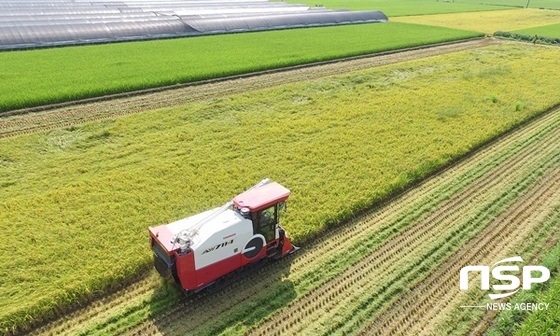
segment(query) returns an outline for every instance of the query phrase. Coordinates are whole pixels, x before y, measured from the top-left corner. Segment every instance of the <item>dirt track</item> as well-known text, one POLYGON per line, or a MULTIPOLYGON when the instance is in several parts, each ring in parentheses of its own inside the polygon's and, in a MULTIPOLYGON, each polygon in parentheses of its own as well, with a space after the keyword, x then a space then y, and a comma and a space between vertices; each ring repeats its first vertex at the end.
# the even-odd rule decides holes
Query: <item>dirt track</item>
MULTIPOLYGON (((33 334, 67 335, 83 334, 130 334, 153 335, 215 334, 221 332, 260 334, 325 334, 335 332, 378 334, 391 330, 398 335, 412 331, 428 334, 435 332, 448 313, 459 306, 464 298, 456 287, 458 270, 466 264, 488 264, 513 255, 514 251, 523 251, 525 260, 542 252, 544 246, 554 244, 560 236, 560 228, 549 220, 560 208, 560 110, 556 110, 505 137, 459 164, 428 180, 380 209, 374 209, 311 243, 295 255, 242 274, 237 280, 187 300, 156 294, 163 288, 160 280, 154 272, 133 286, 79 310, 37 330, 33 334)), ((487 324, 479 317, 467 317, 474 326, 480 322, 483 330, 487 324)))
POLYGON ((367 57, 362 57, 344 61, 330 62, 324 65, 297 67, 290 69, 272 71, 237 79, 216 81, 212 83, 196 84, 180 88, 109 100, 87 103, 72 104, 66 107, 54 108, 41 112, 15 111, 24 114, 19 115, 0 117, 0 138, 70 126, 87 122, 161 108, 173 107, 196 101, 227 96, 231 94, 240 93, 271 87, 283 84, 312 79, 411 60, 503 43, 493 38, 485 38, 476 40, 415 49, 367 57))

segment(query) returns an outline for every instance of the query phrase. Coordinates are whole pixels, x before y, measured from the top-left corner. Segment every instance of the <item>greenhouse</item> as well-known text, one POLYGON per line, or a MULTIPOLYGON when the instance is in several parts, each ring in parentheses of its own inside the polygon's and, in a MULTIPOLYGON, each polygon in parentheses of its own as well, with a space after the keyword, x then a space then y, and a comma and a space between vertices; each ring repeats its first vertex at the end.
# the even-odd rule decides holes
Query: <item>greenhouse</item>
POLYGON ((0 2, 0 49, 4 50, 137 40, 251 31, 359 23, 384 22, 388 20, 386 15, 379 11, 366 11, 354 12, 280 2, 273 2, 265 0, 185 0, 109 1, 55 0, 7 0, 0 2))

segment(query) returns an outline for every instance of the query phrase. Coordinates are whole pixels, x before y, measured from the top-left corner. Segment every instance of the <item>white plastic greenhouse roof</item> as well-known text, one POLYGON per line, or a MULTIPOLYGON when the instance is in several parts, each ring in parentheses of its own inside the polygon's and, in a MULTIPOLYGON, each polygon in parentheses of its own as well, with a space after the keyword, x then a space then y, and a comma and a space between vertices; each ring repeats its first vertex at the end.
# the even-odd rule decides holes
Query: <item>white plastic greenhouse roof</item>
POLYGON ((384 22, 388 20, 384 13, 377 11, 367 11, 355 12, 330 10, 323 7, 310 7, 305 5, 263 0, 160 0, 86 1, 82 0, 4 0, 0 2, 0 50, 19 49, 149 39, 235 32, 344 24, 378 22, 384 22))

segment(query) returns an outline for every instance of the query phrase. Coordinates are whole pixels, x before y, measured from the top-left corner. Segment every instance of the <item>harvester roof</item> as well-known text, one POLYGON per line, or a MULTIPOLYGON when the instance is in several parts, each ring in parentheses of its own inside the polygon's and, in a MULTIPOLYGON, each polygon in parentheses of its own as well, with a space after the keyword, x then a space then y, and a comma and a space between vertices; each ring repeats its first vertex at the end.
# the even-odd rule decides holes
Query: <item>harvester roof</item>
POLYGON ((246 191, 235 197, 233 201, 236 206, 240 208, 248 208, 252 212, 261 210, 281 201, 285 201, 290 195, 290 190, 275 182, 273 182, 263 186, 246 191))

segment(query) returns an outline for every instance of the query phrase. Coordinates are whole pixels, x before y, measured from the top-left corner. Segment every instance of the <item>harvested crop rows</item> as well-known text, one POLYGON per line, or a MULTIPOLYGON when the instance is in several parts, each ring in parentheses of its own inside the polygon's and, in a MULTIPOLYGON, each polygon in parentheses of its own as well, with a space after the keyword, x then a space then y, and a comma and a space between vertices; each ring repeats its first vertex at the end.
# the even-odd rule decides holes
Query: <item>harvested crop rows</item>
POLYGON ((295 67, 289 70, 275 71, 268 71, 244 78, 206 83, 135 96, 83 104, 77 104, 41 112, 36 109, 29 109, 33 114, 18 115, 0 118, 0 138, 71 126, 78 124, 162 108, 166 108, 183 105, 192 102, 222 97, 233 94, 247 92, 310 79, 318 78, 385 65, 482 47, 503 43, 498 40, 490 38, 465 42, 453 43, 425 48, 412 48, 411 50, 385 53, 377 56, 361 57, 344 61, 328 62, 324 65, 295 67))
MULTIPOLYGON (((456 283, 455 279, 461 268, 467 265, 489 264, 494 261, 500 259, 504 252, 512 250, 512 246, 520 243, 532 231, 536 229, 533 225, 540 224, 547 209, 551 208, 551 203, 557 195, 560 181, 560 171, 557 167, 555 170, 537 183, 511 206, 512 210, 495 219, 474 239, 462 246, 462 250, 451 257, 434 272, 414 286, 405 297, 401 297, 383 310, 374 321, 364 332, 366 334, 379 335, 387 332, 394 333, 406 331, 420 335, 428 326, 424 324, 433 321, 446 308, 454 306, 453 296, 456 283), (535 220, 528 221, 529 216, 536 216, 535 220), (530 225, 523 225, 526 221, 530 225)), ((545 232, 550 232, 547 226, 545 232)))
MULTIPOLYGON (((530 235, 525 242, 521 243, 517 248, 525 253, 531 253, 531 249, 535 253, 529 263, 534 264, 539 263, 544 255, 557 245, 560 234, 557 224, 560 219, 560 213, 557 208, 556 213, 545 221, 545 225, 542 226, 546 229, 541 228, 530 235)), ((493 323, 500 311, 496 310, 494 311, 488 311, 477 321, 472 323, 468 326, 470 330, 469 335, 479 335, 488 330, 493 323)), ((483 302, 483 295, 478 295, 479 302, 483 302)), ((464 315, 467 311, 463 310, 464 315)))
MULTIPOLYGON (((339 330, 346 331, 354 331, 352 323, 360 324, 362 318, 370 318, 379 307, 375 304, 382 296, 388 301, 402 291, 407 290, 400 281, 415 281, 425 268, 436 266, 438 260, 445 258, 449 250, 459 248, 466 239, 459 239, 465 236, 470 236, 490 220, 493 207, 502 205, 507 198, 503 198, 516 186, 526 187, 522 183, 530 181, 534 183, 532 176, 540 167, 532 167, 529 171, 526 159, 533 159, 547 167, 557 165, 558 161, 548 161, 551 155, 559 156, 557 145, 560 132, 554 132, 544 147, 530 148, 521 152, 523 160, 506 161, 500 169, 493 170, 439 206, 424 219, 417 222, 411 227, 383 244, 379 249, 364 258, 340 275, 288 305, 269 322, 261 327, 256 334, 269 334, 273 330, 279 331, 275 334, 309 331, 323 334, 339 330), (305 315, 305 324, 297 322, 305 315), (314 325, 317 329, 304 329, 314 325), (340 316, 344 316, 341 320, 337 321, 340 316), (355 311, 349 307, 356 307, 355 311)), ((364 228, 364 233, 380 222, 370 222, 368 228, 364 228)), ((400 316, 409 321, 414 321, 418 317, 400 316)), ((429 295, 423 298, 433 304, 429 295)), ((452 289, 455 282, 446 282, 452 289)), ((418 312, 412 308, 409 313, 418 312)), ((556 173, 551 180, 558 177, 556 173)))
MULTIPOLYGON (((231 283, 220 285, 189 300, 180 299, 175 290, 167 288, 153 274, 133 286, 36 330, 36 334, 189 334, 212 335, 219 333, 281 334, 376 333, 389 330, 399 333, 412 330, 428 334, 465 300, 457 288, 458 270, 466 264, 489 263, 508 256, 515 251, 523 251, 525 259, 530 259, 558 240, 560 230, 551 217, 560 207, 560 110, 555 110, 519 129, 444 172, 428 180, 379 209, 375 209, 311 242, 295 255, 242 273, 231 283)), ((479 315, 465 316, 472 324, 478 323, 479 315)))

